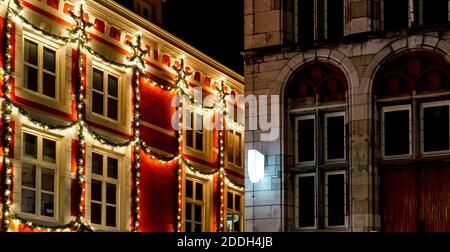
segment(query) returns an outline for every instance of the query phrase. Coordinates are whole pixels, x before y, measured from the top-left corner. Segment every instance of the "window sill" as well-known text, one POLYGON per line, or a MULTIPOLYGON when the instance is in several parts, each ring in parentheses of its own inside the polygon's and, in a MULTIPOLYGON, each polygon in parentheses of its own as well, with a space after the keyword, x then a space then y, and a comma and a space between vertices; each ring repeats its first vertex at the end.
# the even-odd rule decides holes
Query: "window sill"
POLYGON ((58 226, 65 225, 61 223, 55 218, 42 216, 38 216, 33 214, 23 213, 17 213, 16 215, 21 218, 27 221, 33 222, 33 224, 35 224, 52 227, 53 226, 58 226))

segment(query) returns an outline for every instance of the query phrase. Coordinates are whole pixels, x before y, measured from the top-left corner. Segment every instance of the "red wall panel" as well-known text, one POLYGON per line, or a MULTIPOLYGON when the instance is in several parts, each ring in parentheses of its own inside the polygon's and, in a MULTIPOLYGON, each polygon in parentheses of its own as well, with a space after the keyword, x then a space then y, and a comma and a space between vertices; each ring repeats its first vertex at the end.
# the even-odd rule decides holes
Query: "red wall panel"
POLYGON ((154 160, 143 152, 141 152, 141 165, 140 172, 141 176, 140 187, 140 231, 149 232, 172 232, 176 230, 175 228, 177 223, 176 219, 177 213, 177 190, 178 186, 176 170, 178 166, 177 162, 173 162, 169 164, 162 164, 159 162, 154 160))
POLYGON ((171 121, 172 116, 176 112, 176 108, 171 106, 173 96, 174 98, 174 93, 167 92, 162 90, 158 87, 153 87, 145 82, 140 82, 142 83, 141 88, 141 119, 157 126, 165 129, 172 130, 171 121))

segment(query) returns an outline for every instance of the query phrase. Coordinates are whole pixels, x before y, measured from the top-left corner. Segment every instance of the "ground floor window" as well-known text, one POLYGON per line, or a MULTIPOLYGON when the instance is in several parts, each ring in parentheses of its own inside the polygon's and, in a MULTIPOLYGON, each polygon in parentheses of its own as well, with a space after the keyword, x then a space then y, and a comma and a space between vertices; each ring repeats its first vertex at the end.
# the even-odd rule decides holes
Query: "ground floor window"
POLYGON ((242 232, 243 222, 242 200, 243 196, 241 193, 230 191, 228 191, 227 194, 227 205, 226 203, 227 208, 226 229, 226 231, 231 232, 242 232))

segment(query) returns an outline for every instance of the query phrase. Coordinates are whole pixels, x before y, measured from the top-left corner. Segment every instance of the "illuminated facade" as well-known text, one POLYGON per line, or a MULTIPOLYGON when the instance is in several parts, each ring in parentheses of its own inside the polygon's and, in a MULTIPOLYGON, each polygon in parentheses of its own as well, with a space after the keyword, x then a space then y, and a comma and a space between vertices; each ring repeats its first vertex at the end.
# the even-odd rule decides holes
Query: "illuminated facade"
POLYGON ((246 230, 255 231, 450 231, 449 208, 450 204, 449 121, 449 81, 450 65, 449 0, 335 0, 303 0, 281 1, 245 0, 244 4, 245 14, 245 94, 271 94, 280 96, 279 111, 270 113, 279 123, 279 136, 269 141, 262 140, 260 130, 246 132, 246 148, 259 150, 266 157, 265 176, 262 182, 253 184, 246 178, 246 230))
POLYGON ((243 93, 243 78, 150 22, 113 2, 104 0, 93 1, 24 0, 20 1, 0 1, 0 10, 2 85, 1 101, 2 123, 0 196, 1 200, 1 229, 12 231, 76 231, 91 230, 116 231, 242 231, 244 227, 243 164, 243 123, 238 112, 243 109, 233 103, 233 96, 243 93), (214 120, 225 125, 227 129, 206 127, 214 120), (206 95, 212 95, 212 100, 198 104, 206 95), (202 91, 199 100, 193 90, 196 86, 202 91), (185 98, 175 100, 177 93, 185 98), (191 97, 198 99, 195 106, 191 97))

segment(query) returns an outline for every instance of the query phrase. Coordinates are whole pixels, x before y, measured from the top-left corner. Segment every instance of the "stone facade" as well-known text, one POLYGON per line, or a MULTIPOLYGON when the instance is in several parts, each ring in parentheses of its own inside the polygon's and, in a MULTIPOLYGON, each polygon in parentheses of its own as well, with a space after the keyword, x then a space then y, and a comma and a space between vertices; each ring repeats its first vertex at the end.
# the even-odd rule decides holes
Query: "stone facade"
POLYGON ((245 93, 257 95, 266 94, 280 95, 280 122, 281 130, 279 138, 270 142, 260 141, 260 131, 247 130, 245 148, 258 150, 266 156, 265 176, 263 182, 253 185, 246 176, 246 231, 295 231, 293 173, 289 171, 292 165, 291 153, 287 152, 289 144, 288 131, 292 130, 287 118, 285 88, 296 70, 311 62, 329 63, 343 71, 348 85, 347 97, 348 115, 348 196, 347 231, 382 231, 380 203, 380 183, 373 150, 375 138, 373 132, 374 119, 372 86, 374 77, 380 67, 388 60, 405 51, 426 51, 442 56, 450 63, 450 33, 448 29, 407 30, 394 33, 376 33, 378 19, 375 7, 379 1, 361 0, 345 0, 345 17, 344 40, 336 43, 319 43, 309 46, 303 46, 294 43, 289 25, 294 17, 279 0, 245 0, 245 93))

